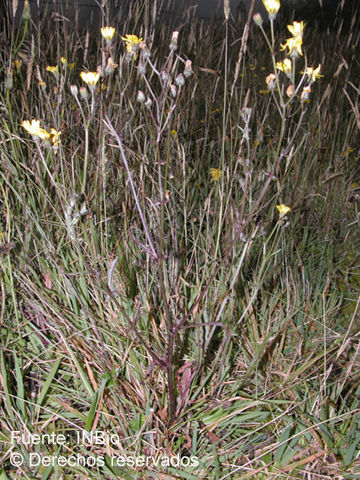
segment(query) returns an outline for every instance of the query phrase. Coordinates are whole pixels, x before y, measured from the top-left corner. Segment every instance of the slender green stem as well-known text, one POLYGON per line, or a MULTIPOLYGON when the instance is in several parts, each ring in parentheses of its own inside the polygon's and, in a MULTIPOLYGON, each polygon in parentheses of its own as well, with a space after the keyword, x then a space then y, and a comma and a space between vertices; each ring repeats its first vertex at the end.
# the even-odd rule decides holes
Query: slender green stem
POLYGON ((228 23, 226 20, 225 25, 225 54, 224 77, 223 106, 222 123, 222 135, 221 158, 221 171, 222 169, 221 181, 219 213, 218 220, 218 228, 215 249, 214 258, 217 258, 219 248, 222 229, 224 211, 223 210, 224 203, 225 183, 225 144, 226 138, 227 120, 227 95, 228 73, 228 23))

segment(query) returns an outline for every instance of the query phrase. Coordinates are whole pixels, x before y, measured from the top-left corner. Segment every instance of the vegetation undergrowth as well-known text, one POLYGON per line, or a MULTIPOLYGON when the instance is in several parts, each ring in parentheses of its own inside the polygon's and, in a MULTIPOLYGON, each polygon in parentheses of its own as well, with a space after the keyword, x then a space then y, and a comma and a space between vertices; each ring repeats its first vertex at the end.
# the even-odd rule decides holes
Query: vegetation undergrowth
POLYGON ((102 31, 84 33, 58 16, 32 21, 26 2, 21 25, 4 34, 1 41, 0 218, 1 353, 0 362, 0 479, 135 479, 150 478, 219 479, 348 479, 360 476, 359 292, 360 288, 359 70, 359 21, 355 17, 346 31, 340 24, 322 32, 308 29, 303 21, 276 22, 280 1, 264 0, 270 19, 250 15, 234 20, 225 1, 223 24, 202 23, 186 12, 178 30, 173 31, 157 17, 157 2, 132 2, 131 11, 115 28, 111 26, 108 1, 103 2, 102 31))

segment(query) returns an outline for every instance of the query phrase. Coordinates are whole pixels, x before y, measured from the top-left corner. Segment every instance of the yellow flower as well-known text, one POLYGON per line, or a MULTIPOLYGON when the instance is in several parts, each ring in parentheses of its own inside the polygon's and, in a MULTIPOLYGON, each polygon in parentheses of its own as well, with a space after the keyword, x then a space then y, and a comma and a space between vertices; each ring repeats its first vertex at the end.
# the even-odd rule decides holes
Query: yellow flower
POLYGON ((344 157, 346 158, 353 152, 354 152, 355 149, 353 147, 349 146, 344 153, 344 157))
POLYGON ((175 138, 177 137, 177 131, 174 129, 173 128, 170 132, 174 139, 175 138))
POLYGON ((288 58, 284 58, 286 59, 282 62, 277 62, 276 64, 276 68, 282 71, 287 74, 290 74, 292 69, 292 63, 290 59, 288 58))
POLYGON ((46 83, 44 81, 40 80, 39 81, 39 87, 41 88, 42 92, 45 92, 46 90, 46 83))
POLYGON ((135 35, 130 34, 126 34, 125 37, 121 37, 124 42, 125 40, 127 52, 130 53, 135 54, 139 48, 139 44, 144 40, 141 38, 139 38, 135 35))
POLYGON ((292 25, 288 25, 287 27, 290 32, 294 37, 301 36, 302 36, 304 27, 305 26, 303 21, 300 22, 294 21, 292 25))
POLYGON ((101 28, 101 34, 105 40, 109 43, 110 43, 114 36, 115 32, 115 28, 113 27, 106 26, 101 28))
POLYGON ((14 65, 17 71, 21 68, 22 62, 21 58, 19 59, 18 59, 14 61, 14 65))
POLYGON ((31 135, 36 136, 42 139, 42 140, 46 140, 50 137, 50 133, 40 127, 40 120, 34 120, 34 118, 31 122, 27 120, 23 121, 21 125, 24 129, 28 131, 31 135))
POLYGON ((320 75, 321 64, 320 63, 316 69, 314 69, 311 67, 307 67, 305 71, 300 73, 305 73, 311 80, 313 82, 318 78, 323 77, 323 75, 320 75))
POLYGON ((100 77, 100 74, 96 72, 81 72, 80 75, 81 79, 92 89, 94 89, 96 84, 98 81, 100 77))
POLYGON ((60 142, 59 136, 61 135, 61 131, 57 131, 55 128, 51 128, 50 130, 51 142, 54 146, 57 146, 60 142))
POLYGON ((67 66, 67 59, 65 57, 61 57, 61 59, 60 59, 62 64, 65 66, 67 66))
POLYGON ((263 3, 268 13, 270 18, 274 19, 276 15, 280 8, 280 0, 263 0, 263 3))
POLYGON ((210 170, 210 174, 212 178, 212 181, 216 182, 221 178, 223 173, 222 170, 215 168, 211 168, 210 170))
POLYGON ((58 65, 54 66, 48 66, 46 67, 46 71, 47 71, 53 74, 56 79, 60 78, 59 77, 59 70, 58 65))
POLYGON ((46 71, 48 71, 54 74, 59 73, 58 65, 54 66, 48 66, 46 67, 46 71))
POLYGON ((279 212, 280 218, 281 218, 287 214, 287 213, 291 212, 291 208, 288 206, 284 204, 279 204, 281 205, 277 205, 276 207, 279 212))
POLYGON ((302 37, 301 35, 297 35, 297 36, 287 39, 285 44, 281 46, 281 50, 286 50, 284 49, 288 48, 288 54, 295 57, 299 54, 300 55, 302 55, 302 48, 301 50, 302 42, 302 37))

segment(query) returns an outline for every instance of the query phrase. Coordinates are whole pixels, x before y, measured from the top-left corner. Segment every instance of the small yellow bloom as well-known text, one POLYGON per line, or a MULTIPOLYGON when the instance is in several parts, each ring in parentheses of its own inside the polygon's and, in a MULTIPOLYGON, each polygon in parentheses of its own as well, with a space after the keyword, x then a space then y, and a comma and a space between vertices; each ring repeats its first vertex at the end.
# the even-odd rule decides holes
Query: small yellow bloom
POLYGON ((21 126, 33 136, 35 136, 41 138, 42 140, 46 140, 50 137, 50 133, 40 127, 40 120, 34 120, 34 118, 31 122, 27 120, 23 121, 21 125, 21 126))
POLYGON ((313 83, 317 78, 323 77, 323 75, 320 75, 321 64, 320 63, 316 69, 314 69, 311 67, 307 67, 304 73, 310 78, 313 83))
POLYGON ((170 132, 174 139, 175 138, 177 137, 177 131, 174 129, 173 128, 170 132))
POLYGON ((302 36, 304 28, 304 26, 305 26, 303 21, 300 22, 294 21, 292 25, 288 25, 287 27, 290 32, 294 37, 301 36, 302 36))
POLYGON ((270 18, 275 18, 276 15, 280 8, 280 0, 263 0, 263 3, 266 9, 269 14, 270 18))
POLYGON ((41 88, 42 92, 45 92, 46 88, 46 83, 44 81, 40 80, 39 81, 39 87, 41 88))
POLYGON ((281 205, 277 205, 276 207, 279 212, 280 218, 281 218, 287 214, 287 213, 291 212, 291 208, 288 206, 284 204, 279 204, 281 205))
POLYGON ((100 74, 96 72, 81 72, 80 75, 81 79, 91 88, 94 89, 96 84, 98 81, 100 77, 100 74))
POLYGON ((286 59, 282 62, 277 62, 276 64, 276 68, 282 71, 288 75, 291 74, 292 67, 292 63, 290 59, 288 58, 284 58, 286 59))
POLYGON ((110 43, 114 36, 115 32, 115 28, 113 27, 106 26, 101 28, 101 34, 105 40, 109 43, 110 43))
POLYGON ((288 54, 295 57, 298 55, 303 55, 302 52, 301 45, 302 47, 302 37, 301 35, 297 35, 297 36, 287 39, 285 44, 280 46, 281 50, 286 50, 284 49, 288 48, 288 54))
POLYGON ((210 170, 210 174, 212 178, 212 181, 216 182, 221 178, 223 174, 222 170, 221 170, 217 168, 211 168, 210 170))
POLYGON ((61 59, 60 59, 62 64, 65 66, 67 66, 67 62, 68 63, 66 58, 65 57, 61 57, 61 59))
POLYGON ((353 152, 354 152, 355 149, 353 147, 349 146, 344 153, 344 157, 346 158, 353 152))
POLYGON ((51 142, 54 146, 57 146, 60 142, 59 136, 61 135, 61 131, 57 131, 55 128, 51 128, 50 130, 51 142))
POLYGON ((141 38, 139 38, 135 35, 130 34, 126 34, 125 37, 121 37, 121 39, 125 41, 126 45, 127 52, 130 53, 135 54, 139 48, 139 44, 144 40, 141 38))
POLYGON ((58 65, 54 66, 48 66, 46 67, 46 71, 48 71, 54 74, 58 74, 59 72, 58 65))
POLYGON ((21 68, 22 62, 21 58, 19 59, 18 59, 14 61, 14 65, 17 71, 21 68))

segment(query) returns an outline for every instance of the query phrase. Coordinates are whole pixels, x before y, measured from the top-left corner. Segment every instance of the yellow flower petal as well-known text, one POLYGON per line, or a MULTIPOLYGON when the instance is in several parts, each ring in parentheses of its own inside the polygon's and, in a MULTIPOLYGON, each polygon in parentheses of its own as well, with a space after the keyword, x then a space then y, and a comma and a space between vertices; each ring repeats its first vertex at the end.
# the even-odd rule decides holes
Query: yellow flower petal
POLYGON ((51 138, 51 143, 56 146, 57 145, 61 142, 60 141, 59 136, 61 135, 61 131, 57 131, 55 128, 51 128, 50 130, 51 138))
POLYGON ((280 8, 280 0, 263 0, 263 3, 268 13, 272 15, 276 15, 280 8))
POLYGON ((298 35, 302 36, 304 28, 304 26, 305 26, 303 21, 300 22, 294 21, 292 25, 288 25, 287 27, 291 34, 295 37, 300 36, 298 35))
POLYGON ((98 81, 100 77, 100 74, 96 72, 81 72, 80 75, 81 79, 88 85, 91 87, 94 87, 98 81))
POLYGON ((216 182, 221 178, 223 174, 222 170, 221 170, 217 168, 211 168, 210 170, 210 174, 212 178, 212 181, 216 182))
POLYGON ((54 66, 48 66, 46 67, 46 71, 48 71, 54 74, 58 74, 59 72, 58 65, 54 66))
POLYGON ((25 130, 29 133, 34 136, 36 136, 44 140, 48 139, 50 137, 50 133, 40 127, 40 120, 34 120, 34 118, 31 122, 27 120, 23 121, 21 125, 25 130))
POLYGON ((291 212, 291 208, 288 206, 284 204, 279 204, 281 205, 277 205, 276 207, 279 212, 280 216, 281 217, 285 216, 287 213, 291 212))
POLYGON ((310 78, 313 83, 317 78, 323 77, 323 75, 320 75, 321 64, 320 63, 316 69, 314 69, 311 67, 307 67, 304 73, 310 78))
POLYGON ((297 36, 287 39, 284 45, 281 45, 281 50, 286 50, 284 49, 288 48, 288 54, 291 56, 297 56, 297 54, 302 55, 302 48, 301 50, 302 42, 302 37, 301 35, 297 35, 297 36))
POLYGON ((286 59, 282 62, 277 62, 276 64, 276 68, 282 71, 287 74, 290 74, 292 69, 292 63, 290 59, 288 58, 284 58, 286 59))
POLYGON ((102 27, 100 31, 101 31, 101 34, 103 37, 107 42, 111 42, 111 41, 114 36, 115 32, 115 28, 113 27, 105 26, 107 27, 102 27))
POLYGON ((141 38, 139 38, 135 35, 130 34, 126 34, 125 37, 121 37, 123 41, 124 40, 125 41, 127 50, 130 53, 136 53, 136 52, 139 47, 139 44, 144 40, 141 38))

